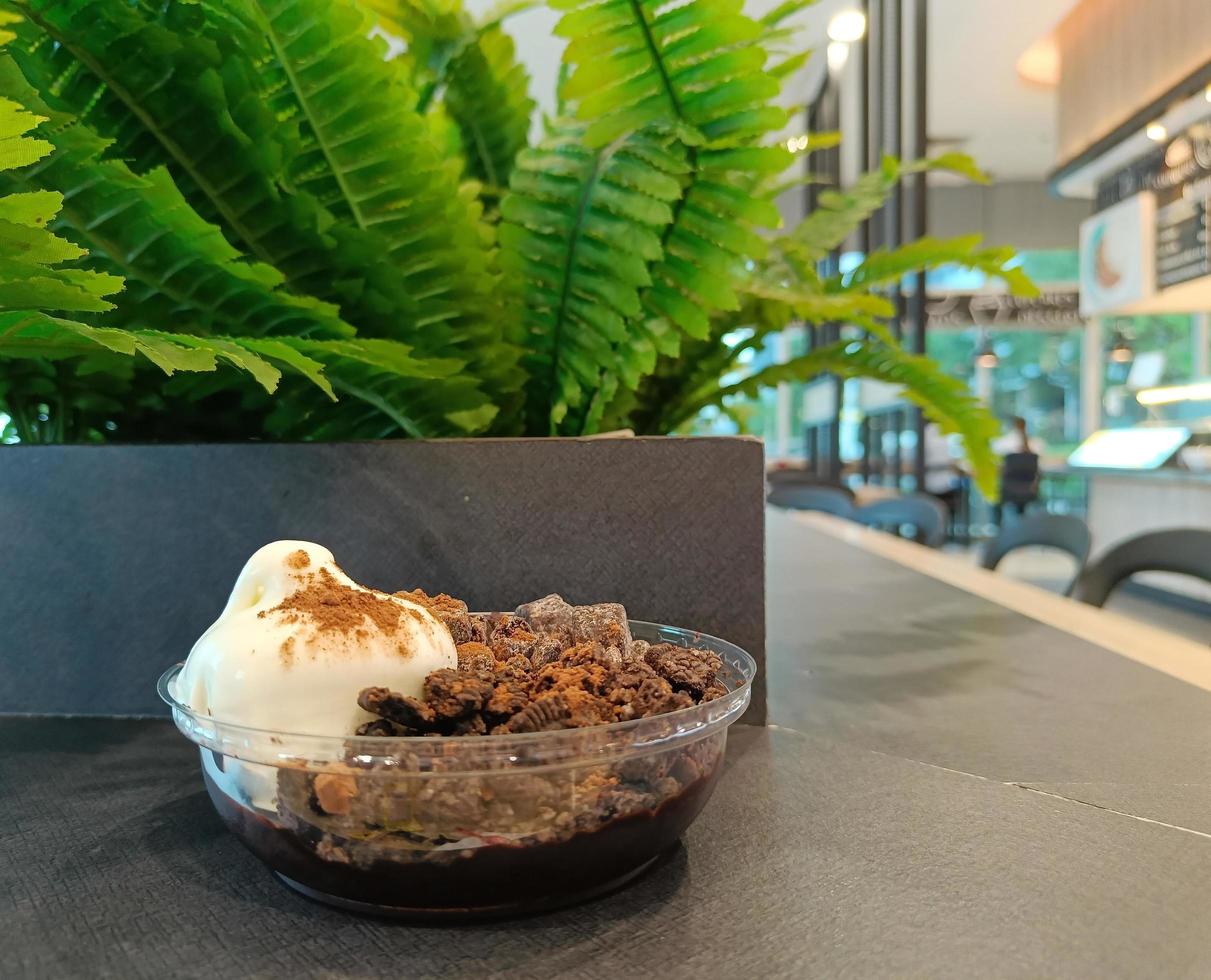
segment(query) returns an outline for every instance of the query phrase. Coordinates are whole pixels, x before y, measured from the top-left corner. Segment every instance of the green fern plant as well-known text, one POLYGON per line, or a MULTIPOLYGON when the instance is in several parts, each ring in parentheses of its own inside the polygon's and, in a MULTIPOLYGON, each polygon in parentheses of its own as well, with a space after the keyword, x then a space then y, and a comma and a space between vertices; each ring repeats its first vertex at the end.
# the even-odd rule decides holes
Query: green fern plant
MULTIPOLYGON (((904 164, 891 160, 849 188, 829 190, 800 225, 782 230, 775 197, 802 177, 786 176, 797 159, 780 139, 789 115, 776 103, 783 81, 806 59, 788 23, 809 0, 790 0, 760 20, 747 17, 738 0, 551 0, 567 43, 556 117, 531 144, 534 104, 503 20, 531 3, 518 0, 476 20, 453 0, 6 0, 0 4, 0 401, 9 441, 580 435, 625 427, 644 434, 676 432, 709 405, 741 417, 741 401, 763 386, 830 373, 892 381, 948 430, 961 432, 983 486, 991 486, 993 421, 961 384, 899 346, 885 324, 895 311, 881 292, 910 272, 956 261, 1000 277, 1015 291, 1030 291, 1006 248, 985 248, 974 238, 923 241, 870 255, 846 276, 822 276, 819 262, 882 204, 904 173, 939 167, 980 179, 968 159, 956 156, 904 164), (793 323, 851 324, 854 337, 752 375, 741 368, 744 356, 793 323), (385 59, 383 34, 402 40, 403 55, 385 59)), ((812 134, 808 151, 834 142, 830 134, 812 134)))

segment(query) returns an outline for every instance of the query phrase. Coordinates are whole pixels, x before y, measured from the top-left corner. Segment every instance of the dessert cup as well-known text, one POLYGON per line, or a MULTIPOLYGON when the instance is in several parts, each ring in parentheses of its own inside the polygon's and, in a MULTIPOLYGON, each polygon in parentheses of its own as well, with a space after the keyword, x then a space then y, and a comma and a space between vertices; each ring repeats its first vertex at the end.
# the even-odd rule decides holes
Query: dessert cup
POLYGON ((743 650, 723 640, 684 629, 630 621, 634 639, 713 650, 724 662, 719 678, 728 692, 719 698, 681 710, 608 725, 510 735, 384 738, 362 736, 328 737, 253 729, 197 714, 178 699, 174 686, 181 664, 161 676, 158 691, 171 708, 176 726, 200 748, 204 781, 214 806, 228 827, 285 883, 313 898, 353 910, 406 917, 447 919, 524 914, 571 904, 612 889, 636 877, 675 844, 706 803, 720 775, 728 728, 747 707, 756 664, 743 650))

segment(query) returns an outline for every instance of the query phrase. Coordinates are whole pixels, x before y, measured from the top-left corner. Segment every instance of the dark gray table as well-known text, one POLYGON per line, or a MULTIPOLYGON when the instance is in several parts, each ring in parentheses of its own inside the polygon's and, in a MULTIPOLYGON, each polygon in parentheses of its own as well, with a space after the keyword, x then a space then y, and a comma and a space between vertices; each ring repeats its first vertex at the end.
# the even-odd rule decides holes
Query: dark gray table
POLYGON ((359 918, 311 904, 278 884, 220 825, 200 787, 194 749, 163 721, 0 719, 0 975, 25 977, 304 976, 716 977, 885 976, 1205 976, 1211 973, 1211 824, 1204 764, 1211 734, 1211 694, 776 515, 769 522, 771 728, 734 728, 724 778, 712 802, 670 860, 630 888, 590 905, 530 920, 464 929, 412 927, 359 918))

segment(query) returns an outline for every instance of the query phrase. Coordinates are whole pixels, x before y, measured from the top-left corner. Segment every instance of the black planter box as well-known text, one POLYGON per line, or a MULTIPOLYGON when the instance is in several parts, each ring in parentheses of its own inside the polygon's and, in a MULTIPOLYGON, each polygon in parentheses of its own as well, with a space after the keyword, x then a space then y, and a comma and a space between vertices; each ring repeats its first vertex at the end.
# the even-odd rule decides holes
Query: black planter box
MULTIPOLYGON (((0 448, 0 570, 0 713, 164 714, 153 687, 160 671, 185 657, 195 639, 217 616, 244 561, 262 544, 282 538, 313 540, 330 548, 353 580, 388 591, 416 587, 453 594, 479 609, 504 609, 557 590, 572 602, 622 601, 633 618, 695 628, 743 645, 764 667, 763 453, 753 439, 558 439, 304 444, 12 447, 0 448)), ((764 672, 760 673, 746 722, 765 722, 764 672)))

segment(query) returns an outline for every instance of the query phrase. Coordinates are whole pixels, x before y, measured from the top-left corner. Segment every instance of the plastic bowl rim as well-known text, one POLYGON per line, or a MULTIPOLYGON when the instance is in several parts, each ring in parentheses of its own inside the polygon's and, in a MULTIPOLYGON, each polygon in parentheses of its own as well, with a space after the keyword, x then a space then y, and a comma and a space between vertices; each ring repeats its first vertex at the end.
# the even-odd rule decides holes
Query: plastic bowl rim
MULTIPOLYGON (((638 754, 646 749, 657 750, 694 735, 703 735, 735 721, 747 707, 758 665, 749 653, 731 642, 700 631, 630 619, 629 624, 646 633, 672 633, 731 656, 739 670, 741 683, 721 698, 663 714, 584 728, 542 732, 476 736, 411 736, 321 735, 260 728, 219 720, 207 714, 199 714, 174 695, 175 682, 185 664, 177 663, 163 672, 156 685, 159 696, 171 708, 175 724, 194 744, 222 752, 213 742, 227 743, 230 738, 247 744, 259 740, 303 750, 300 761, 332 754, 327 752, 308 753, 305 748, 339 748, 339 755, 351 754, 373 757, 413 750, 424 756, 433 756, 437 747, 451 743, 470 744, 485 755, 504 753, 513 745, 522 751, 563 741, 574 742, 578 733, 622 737, 648 726, 664 729, 623 743, 604 742, 593 749, 593 756, 621 752, 638 754), (216 735, 208 739, 196 737, 199 729, 213 729, 216 735), (674 723, 672 730, 653 722, 674 723)), ((289 765, 301 755, 297 752, 278 752, 279 765, 289 765)), ((454 770, 449 775, 467 775, 467 770, 454 770)), ((246 759, 238 752, 223 753, 246 759)))

